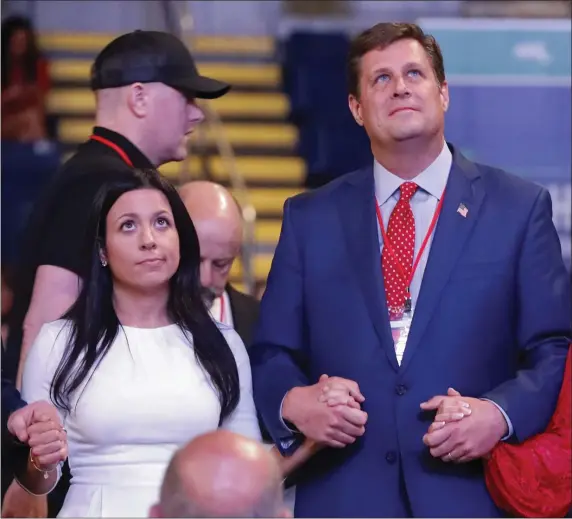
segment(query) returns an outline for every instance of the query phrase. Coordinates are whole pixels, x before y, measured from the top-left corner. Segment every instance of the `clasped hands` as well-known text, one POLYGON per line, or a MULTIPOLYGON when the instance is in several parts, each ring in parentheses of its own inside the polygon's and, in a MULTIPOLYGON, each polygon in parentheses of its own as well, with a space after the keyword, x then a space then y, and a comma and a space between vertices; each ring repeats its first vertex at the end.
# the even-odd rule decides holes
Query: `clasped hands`
POLYGON ((50 472, 56 469, 58 464, 66 459, 68 453, 67 436, 55 407, 50 403, 43 401, 39 401, 27 405, 11 414, 7 423, 8 431, 21 442, 27 444, 30 448, 30 459, 36 469, 45 472, 50 472))
MULTIPOLYGON (((311 386, 294 388, 286 396, 283 406, 283 417, 293 423, 306 438, 320 445, 341 448, 353 443, 364 434, 368 415, 360 408, 365 399, 356 382, 339 377, 329 377, 323 374, 317 383, 311 386)), ((429 448, 431 455, 446 462, 467 462, 487 455, 507 432, 508 426, 502 414, 494 404, 488 401, 475 398, 463 397, 451 387, 446 395, 438 395, 419 405, 423 411, 436 411, 433 422, 422 440, 429 448)))
POLYGON ((421 409, 425 411, 437 411, 434 419, 423 439, 424 444, 428 447, 432 456, 447 462, 465 463, 480 458, 486 458, 496 445, 508 433, 508 425, 500 410, 492 402, 476 398, 464 397, 453 388, 449 388, 446 396, 435 396, 420 405, 421 409))
POLYGON ((364 434, 368 415, 361 409, 361 405, 365 400, 356 382, 338 377, 329 377, 323 374, 316 385, 301 387, 295 387, 287 393, 282 406, 282 415, 284 419, 293 423, 306 438, 322 446, 341 448, 353 443, 356 439, 364 434))

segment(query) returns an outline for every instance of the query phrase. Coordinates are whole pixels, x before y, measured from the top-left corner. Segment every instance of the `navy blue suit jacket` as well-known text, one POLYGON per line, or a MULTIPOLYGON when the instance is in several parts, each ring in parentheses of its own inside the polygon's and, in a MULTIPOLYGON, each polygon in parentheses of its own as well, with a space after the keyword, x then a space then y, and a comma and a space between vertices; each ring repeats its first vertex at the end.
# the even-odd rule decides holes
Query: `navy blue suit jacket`
POLYGON ((2 421, 2 433, 4 438, 7 431, 7 424, 9 416, 18 409, 26 405, 26 403, 21 399, 19 391, 16 388, 13 381, 5 375, 4 368, 4 347, 2 343, 1 350, 2 361, 1 372, 1 377, 2 385, 1 389, 2 421))
POLYGON ((26 405, 26 403, 21 399, 20 394, 11 381, 3 377, 2 378, 2 427, 3 433, 7 431, 7 424, 9 416, 18 409, 26 405))
POLYGON ((259 323, 251 353, 255 402, 275 443, 292 436, 278 417, 282 399, 290 388, 316 383, 321 373, 356 380, 366 400, 362 408, 369 414, 365 435, 346 449, 325 449, 306 464, 297 487, 296 516, 399 517, 408 514, 400 484, 404 480, 413 515, 424 517, 492 517, 502 515, 487 494, 480 460, 465 464, 450 464, 431 457, 421 440, 435 414, 421 412, 418 404, 453 387, 464 395, 491 399, 505 409, 514 427, 513 441, 522 441, 544 429, 553 413, 560 388, 571 331, 570 285, 553 222, 550 195, 544 188, 492 167, 472 163, 453 149, 453 161, 443 206, 433 240, 402 365, 397 364, 387 316, 374 202, 374 179, 372 167, 351 173, 317 190, 290 199, 285 203, 283 225, 262 303, 259 323), (461 202, 469 209, 466 218, 456 212, 461 202))
MULTIPOLYGON (((2 385, 1 389, 2 423, 2 483, 1 492, 3 497, 8 487, 11 482, 16 464, 18 464, 26 461, 29 450, 27 447, 15 442, 15 438, 8 432, 7 425, 9 416, 15 411, 26 405, 26 402, 21 399, 20 394, 11 380, 4 375, 4 370, 2 364, 2 385)), ((2 357, 4 357, 4 349, 2 344, 2 357)))

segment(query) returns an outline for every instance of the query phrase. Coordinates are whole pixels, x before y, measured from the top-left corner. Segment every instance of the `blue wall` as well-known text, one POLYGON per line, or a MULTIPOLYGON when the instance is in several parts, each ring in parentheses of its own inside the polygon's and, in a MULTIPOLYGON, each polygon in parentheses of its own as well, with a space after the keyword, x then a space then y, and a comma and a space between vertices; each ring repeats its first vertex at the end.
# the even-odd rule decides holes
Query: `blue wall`
POLYGON ((448 140, 456 144, 472 159, 502 168, 536 182, 550 189, 553 201, 554 221, 560 236, 563 253, 568 265, 571 265, 570 239, 571 229, 571 93, 569 87, 538 87, 452 86, 451 91, 451 107, 447 117, 446 131, 448 140))
POLYGON ((434 35, 441 46, 450 87, 451 102, 446 125, 447 138, 461 147, 467 155, 477 161, 503 168, 547 187, 552 195, 554 221, 559 234, 565 260, 571 268, 571 142, 572 138, 571 99, 571 26, 569 20, 449 20, 428 19, 419 21, 423 28, 434 35))

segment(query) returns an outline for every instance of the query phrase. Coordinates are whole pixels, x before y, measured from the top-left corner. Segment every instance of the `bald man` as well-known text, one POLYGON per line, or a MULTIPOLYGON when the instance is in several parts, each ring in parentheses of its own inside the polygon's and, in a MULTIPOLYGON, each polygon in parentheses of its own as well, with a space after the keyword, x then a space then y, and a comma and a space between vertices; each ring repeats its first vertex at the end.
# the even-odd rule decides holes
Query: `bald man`
POLYGON ((259 303, 256 298, 242 293, 232 287, 228 281, 232 265, 241 250, 243 238, 243 221, 240 207, 229 191, 219 184, 206 181, 193 181, 180 187, 179 192, 195 226, 199 239, 201 255, 200 277, 205 300, 214 319, 234 327, 247 347, 251 344, 254 327, 258 318, 259 303))
POLYGON ((153 506, 149 513, 151 517, 160 518, 175 517, 179 518, 218 517, 291 517, 290 511, 284 506, 281 471, 277 459, 262 444, 229 431, 218 430, 197 437, 184 447, 175 453, 166 471, 161 490, 159 503, 153 506))

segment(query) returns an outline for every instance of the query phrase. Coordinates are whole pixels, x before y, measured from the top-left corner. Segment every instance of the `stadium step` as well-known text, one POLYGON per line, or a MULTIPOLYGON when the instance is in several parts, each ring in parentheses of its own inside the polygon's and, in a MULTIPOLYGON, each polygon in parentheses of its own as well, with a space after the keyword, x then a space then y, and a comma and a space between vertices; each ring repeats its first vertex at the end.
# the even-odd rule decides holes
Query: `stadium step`
MULTIPOLYGON (((297 129, 293 125, 286 123, 251 123, 233 122, 223 124, 223 132, 237 154, 243 149, 268 149, 281 151, 285 153, 293 153, 298 139, 297 129)), ((93 118, 85 118, 61 117, 58 124, 59 138, 64 144, 76 145, 87 139, 91 133, 93 125, 93 118)), ((197 142, 202 135, 206 133, 204 145, 208 148, 214 148, 216 144, 215 133, 213 127, 208 127, 206 132, 196 131, 191 137, 191 145, 197 142)))
MULTIPOLYGON (((230 91, 226 96, 208 102, 223 120, 236 119, 285 120, 289 112, 289 102, 284 94, 276 92, 236 92, 230 91)), ((47 108, 50 113, 64 116, 77 115, 89 116, 92 120, 95 110, 95 98, 93 92, 88 88, 56 88, 49 93, 47 104, 47 108)))
MULTIPOLYGON (((198 36, 184 40, 196 54, 224 55, 232 55, 245 56, 249 58, 263 58, 273 59, 275 55, 275 40, 269 37, 233 36, 198 36)), ((39 46, 48 53, 56 53, 54 52, 81 54, 81 53, 95 55, 106 45, 119 35, 115 34, 82 32, 83 33, 69 33, 53 32, 39 34, 39 46)))
MULTIPOLYGON (((242 88, 252 88, 276 90, 280 87, 281 79, 280 67, 274 63, 251 63, 247 62, 239 63, 232 62, 198 61, 197 66, 201 74, 219 79, 233 85, 233 89, 242 88)), ((52 80, 55 84, 74 84, 87 87, 89 83, 91 59, 79 59, 59 57, 53 57, 50 64, 50 72, 52 80)))

